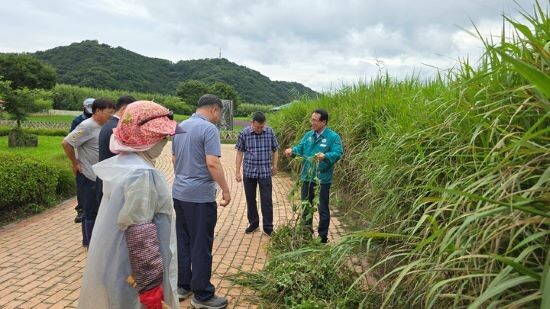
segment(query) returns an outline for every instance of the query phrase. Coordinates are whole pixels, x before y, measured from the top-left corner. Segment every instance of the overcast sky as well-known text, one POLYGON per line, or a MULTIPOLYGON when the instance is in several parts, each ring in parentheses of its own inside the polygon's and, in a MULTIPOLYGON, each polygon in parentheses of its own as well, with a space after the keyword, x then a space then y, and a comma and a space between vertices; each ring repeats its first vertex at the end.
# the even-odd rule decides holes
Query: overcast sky
MULTIPOLYGON (((472 22, 486 35, 499 35, 502 27, 502 13, 514 17, 519 16, 518 7, 513 0, 292 0, 285 1, 205 0, 92 0, 85 1, 60 0, 0 0, 0 52, 34 52, 85 40, 95 40, 115 47, 119 46, 149 57, 163 58, 173 61, 218 57, 221 49, 221 57, 256 70, 274 80, 297 81, 317 91, 329 91, 360 80, 367 80, 376 75, 381 69, 396 77, 415 75, 430 76, 436 72, 435 68, 446 69, 456 64, 457 59, 469 56, 475 61, 482 50, 480 41, 466 33, 463 29, 472 29, 472 22)), ((520 6, 531 11, 535 0, 517 0, 520 6)), ((548 0, 539 0, 548 9, 548 0)))

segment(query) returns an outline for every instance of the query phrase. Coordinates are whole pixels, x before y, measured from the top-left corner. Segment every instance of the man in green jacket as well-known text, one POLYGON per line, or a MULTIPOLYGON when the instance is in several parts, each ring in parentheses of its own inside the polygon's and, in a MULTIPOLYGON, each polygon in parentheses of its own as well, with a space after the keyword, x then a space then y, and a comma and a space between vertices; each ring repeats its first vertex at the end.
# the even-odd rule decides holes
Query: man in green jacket
MULTIPOLYGON (((323 109, 317 109, 312 113, 310 121, 312 129, 305 134, 297 146, 285 150, 285 156, 289 157, 298 155, 304 157, 304 164, 301 173, 301 179, 303 182, 301 189, 301 200, 309 200, 310 206, 313 202, 316 183, 316 178, 318 178, 320 184, 319 201, 318 209, 319 213, 319 219, 318 234, 322 243, 326 243, 328 238, 328 230, 330 221, 329 198, 333 172, 335 163, 340 159, 343 154, 342 142, 340 136, 335 132, 327 127, 328 119, 328 113, 323 109)), ((311 230, 312 222, 312 217, 310 213, 304 211, 303 218, 306 224, 311 230)))

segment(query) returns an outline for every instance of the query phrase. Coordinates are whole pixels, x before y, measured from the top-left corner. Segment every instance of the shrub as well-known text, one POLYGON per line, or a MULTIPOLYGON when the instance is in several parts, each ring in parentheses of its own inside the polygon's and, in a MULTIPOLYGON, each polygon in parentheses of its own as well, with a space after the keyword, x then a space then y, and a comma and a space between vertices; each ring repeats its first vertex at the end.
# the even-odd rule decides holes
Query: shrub
MULTIPOLYGON (((62 84, 58 84, 52 89, 53 97, 53 108, 63 110, 73 110, 78 111, 82 110, 82 104, 83 100, 89 97, 98 98, 106 98, 115 102, 121 95, 130 95, 139 100, 149 100, 154 101, 168 108, 176 104, 178 109, 181 108, 185 111, 184 105, 186 105, 178 96, 166 95, 155 93, 145 93, 132 91, 118 90, 111 90, 99 89, 62 84)), ((181 113, 176 110, 173 111, 176 113, 181 113)))
MULTIPOLYGON (((22 128, 23 132, 28 134, 32 134, 42 136, 65 136, 68 134, 68 130, 57 129, 35 128, 22 128)), ((10 131, 12 131, 14 127, 0 127, 0 136, 8 136, 10 131)))
POLYGON ((171 110, 176 114, 185 115, 190 115, 194 112, 194 108, 191 106, 182 101, 170 100, 166 100, 161 104, 165 107, 171 110))
POLYGON ((12 129, 9 134, 8 137, 8 146, 13 148, 14 147, 37 147, 38 145, 38 139, 36 135, 30 134, 23 131, 20 127, 15 127, 17 128, 12 129))
POLYGON ((65 168, 61 167, 56 167, 57 174, 58 176, 58 180, 56 188, 56 193, 59 197, 64 198, 76 195, 76 188, 75 177, 70 169, 65 168))
POLYGON ((246 117, 251 116, 253 112, 260 111, 266 113, 270 112, 273 107, 272 105, 258 104, 242 103, 237 106, 234 112, 234 116, 237 117, 246 117))
POLYGON ((68 129, 62 130, 64 129, 57 129, 37 128, 26 128, 22 130, 27 133, 36 135, 45 136, 66 136, 68 133, 68 129))
POLYGON ((54 201, 59 175, 55 168, 41 162, 7 153, 1 153, 2 160, 0 160, 0 208, 4 208, 8 206, 15 207, 32 203, 43 205, 49 205, 54 201))

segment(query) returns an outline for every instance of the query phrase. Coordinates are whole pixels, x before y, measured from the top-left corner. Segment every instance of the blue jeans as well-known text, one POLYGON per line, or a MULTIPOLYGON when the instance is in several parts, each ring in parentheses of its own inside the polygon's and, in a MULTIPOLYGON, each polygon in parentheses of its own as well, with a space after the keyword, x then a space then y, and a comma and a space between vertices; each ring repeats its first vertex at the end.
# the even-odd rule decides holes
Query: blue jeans
POLYGON ((264 231, 269 232, 273 231, 273 214, 272 191, 272 178, 254 178, 244 177, 243 182, 247 205, 247 216, 250 226, 259 227, 259 218, 257 206, 256 195, 257 188, 259 185, 260 193, 260 198, 262 217, 263 217, 262 222, 264 231))
POLYGON ((203 203, 199 203, 187 202, 173 199, 176 216, 176 227, 178 263, 178 287, 184 288, 193 292, 196 299, 200 301, 206 301, 214 296, 215 288, 210 282, 212 269, 212 251, 214 235, 214 230, 217 220, 217 202, 203 203))
MULTIPOLYGON (((328 232, 330 220, 329 198, 330 194, 330 189, 331 183, 325 184, 320 184, 319 201, 318 209, 319 215, 319 219, 318 234, 323 241, 326 241, 328 237, 328 232)), ((301 200, 307 200, 312 206, 314 197, 316 183, 312 182, 304 182, 301 188, 301 200)), ((302 218, 304 221, 306 226, 310 228, 312 227, 312 218, 311 213, 304 211, 302 218)))
POLYGON ((99 206, 99 203, 97 202, 96 187, 96 182, 89 179, 79 172, 78 171, 76 176, 77 192, 77 200, 78 204, 82 207, 83 211, 82 229, 83 241, 83 246, 88 246, 91 238, 93 229, 99 206))

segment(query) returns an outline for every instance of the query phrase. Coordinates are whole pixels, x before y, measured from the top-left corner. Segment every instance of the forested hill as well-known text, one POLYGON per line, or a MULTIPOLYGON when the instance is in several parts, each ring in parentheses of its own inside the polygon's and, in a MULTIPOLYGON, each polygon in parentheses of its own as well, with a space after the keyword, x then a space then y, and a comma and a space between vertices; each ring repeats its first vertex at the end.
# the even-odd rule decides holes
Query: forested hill
POLYGON ((296 82, 272 81, 267 77, 258 72, 243 66, 238 65, 223 58, 180 61, 176 63, 162 59, 146 57, 120 47, 115 48, 105 44, 101 44, 94 40, 89 40, 34 53, 33 55, 53 66, 58 71, 58 82, 68 84, 106 89, 118 89, 171 94, 175 94, 176 87, 179 82, 192 79, 211 83, 218 81, 231 85, 236 89, 243 101, 253 103, 280 104, 287 103, 305 94, 315 96, 317 92, 296 82))

